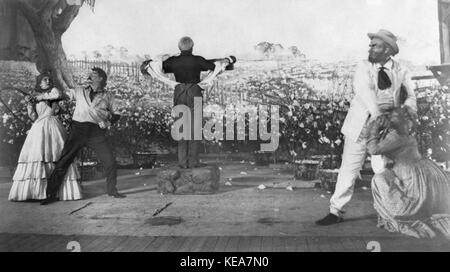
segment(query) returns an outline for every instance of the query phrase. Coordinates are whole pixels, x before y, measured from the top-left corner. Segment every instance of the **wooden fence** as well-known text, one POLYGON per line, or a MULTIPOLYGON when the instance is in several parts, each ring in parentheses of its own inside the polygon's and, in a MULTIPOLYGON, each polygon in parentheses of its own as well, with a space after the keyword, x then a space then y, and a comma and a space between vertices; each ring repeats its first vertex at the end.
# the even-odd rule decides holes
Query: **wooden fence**
MULTIPOLYGON (((140 70, 140 63, 115 63, 107 61, 90 60, 86 59, 84 60, 68 60, 69 64, 74 68, 83 69, 90 69, 94 67, 102 68, 109 75, 115 75, 126 76, 138 83, 143 77, 140 70)), ((251 102, 247 96, 247 93, 240 90, 234 90, 219 80, 218 80, 207 90, 205 90, 205 96, 204 94, 205 101, 216 103, 220 105, 225 105, 230 103, 230 97, 240 102, 246 101, 251 102)), ((436 79, 431 74, 426 76, 417 76, 412 78, 415 83, 417 89, 436 84, 436 79), (422 81, 422 85, 418 83, 422 81)), ((160 89, 165 93, 170 92, 169 88, 164 84, 156 82, 149 78, 151 89, 160 89)), ((301 101, 303 102, 323 104, 330 101, 303 100, 301 101)), ((264 97, 262 102, 264 103, 268 97, 264 97)))
POLYGON ((141 80, 140 63, 130 63, 132 64, 124 63, 113 63, 109 61, 101 61, 89 60, 70 60, 68 61, 71 66, 75 68, 85 69, 89 69, 94 67, 98 67, 104 70, 109 75, 125 75, 137 81, 141 80))
MULTIPOLYGON (((128 76, 132 81, 139 82, 143 77, 140 70, 140 63, 115 63, 108 61, 103 61, 89 60, 70 60, 68 61, 71 66, 76 69, 90 69, 94 67, 98 67, 102 69, 109 75, 115 75, 128 76)), ((217 103, 221 105, 225 105, 227 96, 224 92, 224 87, 220 82, 216 81, 209 89, 205 91, 205 100, 211 102, 217 103)), ((170 91, 166 85, 155 82, 149 77, 151 89, 161 89, 166 93, 170 91)), ((236 95, 238 95, 241 102, 245 99, 245 95, 241 93, 236 95)))

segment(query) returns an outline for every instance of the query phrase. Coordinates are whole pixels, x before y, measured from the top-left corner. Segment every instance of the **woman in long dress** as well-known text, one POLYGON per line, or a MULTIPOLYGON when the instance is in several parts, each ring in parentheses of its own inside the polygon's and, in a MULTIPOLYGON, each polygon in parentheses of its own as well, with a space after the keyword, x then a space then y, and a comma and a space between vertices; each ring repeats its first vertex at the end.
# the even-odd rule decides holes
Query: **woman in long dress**
MULTIPOLYGON (((49 74, 41 74, 37 79, 35 101, 35 105, 27 98, 28 103, 27 108, 29 116, 34 122, 28 133, 20 154, 17 167, 13 177, 13 184, 8 199, 11 201, 16 201, 39 200, 46 199, 46 194, 47 180, 54 168, 55 163, 59 160, 67 135, 63 126, 56 116, 59 109, 57 103, 52 101, 60 98, 62 94, 59 90, 53 87, 53 83, 49 74)), ((75 163, 71 165, 59 192, 59 198, 66 201, 71 200, 78 200, 82 198, 81 188, 78 182, 79 174, 75 163)))
POLYGON ((384 155, 394 161, 394 166, 380 174, 375 175, 372 181, 372 191, 374 199, 374 207, 378 213, 378 227, 394 232, 400 233, 418 238, 431 238, 442 235, 450 239, 450 176, 434 162, 421 156, 418 149, 418 145, 414 134, 415 126, 415 119, 404 108, 394 110, 391 116, 391 127, 384 138, 382 131, 386 129, 381 127, 379 122, 375 121, 371 126, 368 147, 369 153, 376 155, 384 155))

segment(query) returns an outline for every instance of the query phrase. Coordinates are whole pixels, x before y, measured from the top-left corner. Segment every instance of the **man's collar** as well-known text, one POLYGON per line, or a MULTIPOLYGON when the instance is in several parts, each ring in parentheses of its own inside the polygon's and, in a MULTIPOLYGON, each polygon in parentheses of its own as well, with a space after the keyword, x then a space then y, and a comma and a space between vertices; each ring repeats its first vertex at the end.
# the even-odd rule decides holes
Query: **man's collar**
POLYGON ((188 56, 193 55, 192 51, 181 51, 180 55, 183 56, 188 56))
POLYGON ((381 63, 376 63, 374 64, 377 69, 380 69, 382 67, 386 68, 388 70, 392 70, 394 66, 394 62, 392 58, 391 58, 383 65, 379 64, 381 63))

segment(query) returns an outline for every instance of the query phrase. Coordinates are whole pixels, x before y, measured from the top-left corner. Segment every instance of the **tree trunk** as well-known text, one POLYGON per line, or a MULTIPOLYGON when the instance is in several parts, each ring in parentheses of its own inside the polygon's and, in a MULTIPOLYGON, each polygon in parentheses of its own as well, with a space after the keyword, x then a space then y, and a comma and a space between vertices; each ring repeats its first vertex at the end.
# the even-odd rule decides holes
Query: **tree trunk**
POLYGON ((9 45, 11 57, 12 60, 17 60, 18 58, 18 16, 17 3, 14 2, 16 1, 10 1, 11 5, 12 15, 12 25, 10 35, 10 45, 9 45))
POLYGON ((57 37, 53 37, 50 39, 46 38, 50 35, 36 35, 36 39, 38 46, 38 54, 39 58, 36 64, 37 68, 40 73, 48 71, 51 71, 55 81, 56 87, 66 90, 69 88, 74 88, 75 84, 71 70, 68 65, 66 55, 63 49, 61 40, 61 36, 57 37))
POLYGON ((37 45, 38 56, 36 66, 40 73, 49 71, 52 73, 56 87, 66 91, 70 88, 75 88, 75 82, 71 70, 67 62, 66 54, 64 52, 61 39, 63 34, 68 28, 78 13, 80 6, 67 6, 62 10, 58 16, 55 16, 55 9, 60 9, 61 1, 49 0, 40 10, 36 10, 33 6, 30 0, 19 0, 18 4, 20 10, 30 25, 34 35, 37 45))

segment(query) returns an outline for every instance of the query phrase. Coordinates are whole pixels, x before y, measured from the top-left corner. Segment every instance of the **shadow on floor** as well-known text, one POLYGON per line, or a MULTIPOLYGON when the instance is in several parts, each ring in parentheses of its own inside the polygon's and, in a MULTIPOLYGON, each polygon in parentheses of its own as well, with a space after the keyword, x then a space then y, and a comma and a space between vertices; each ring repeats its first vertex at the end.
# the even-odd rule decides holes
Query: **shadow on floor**
POLYGON ((345 218, 344 222, 355 222, 360 221, 371 220, 376 221, 378 217, 376 214, 370 214, 372 215, 368 215, 359 217, 345 218))

